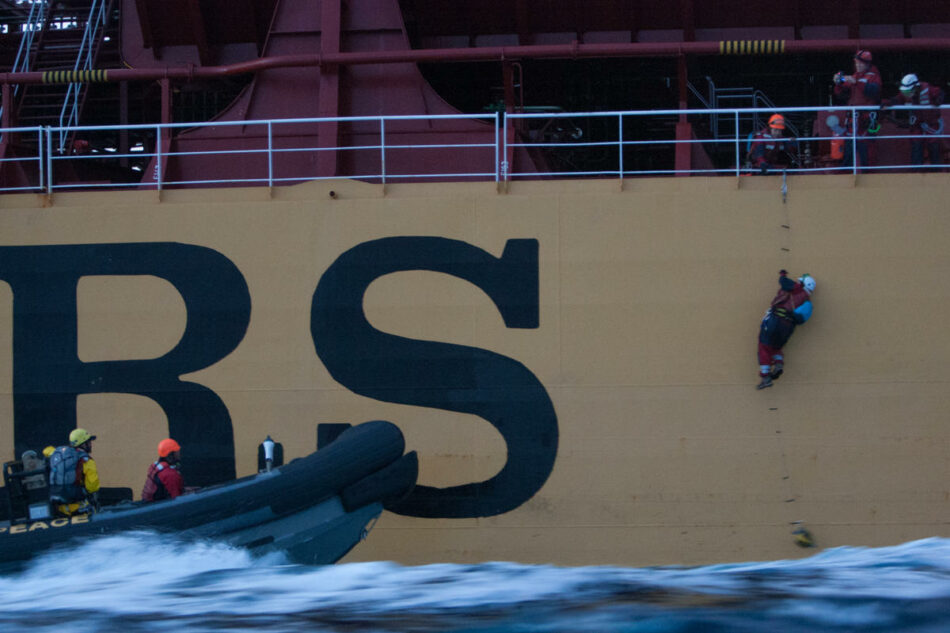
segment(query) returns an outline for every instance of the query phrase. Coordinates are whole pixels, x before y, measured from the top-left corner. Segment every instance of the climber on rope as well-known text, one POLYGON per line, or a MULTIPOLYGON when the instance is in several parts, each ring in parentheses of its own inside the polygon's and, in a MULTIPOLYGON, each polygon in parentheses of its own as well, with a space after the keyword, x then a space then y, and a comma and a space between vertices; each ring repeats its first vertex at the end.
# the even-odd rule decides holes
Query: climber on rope
POLYGON ((784 358, 782 350, 797 326, 806 322, 812 314, 812 304, 810 298, 816 287, 815 279, 806 273, 796 281, 788 277, 787 271, 782 269, 779 278, 780 288, 761 322, 758 347, 759 375, 761 380, 756 389, 764 389, 772 386, 774 381, 780 377, 784 370, 784 358))

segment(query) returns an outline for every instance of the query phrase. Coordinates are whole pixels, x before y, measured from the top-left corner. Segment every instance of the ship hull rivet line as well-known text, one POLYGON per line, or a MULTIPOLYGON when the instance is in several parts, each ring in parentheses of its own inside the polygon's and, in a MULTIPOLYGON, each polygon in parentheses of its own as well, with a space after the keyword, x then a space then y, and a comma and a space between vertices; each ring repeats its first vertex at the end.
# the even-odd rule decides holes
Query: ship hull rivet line
MULTIPOLYGON (((781 477, 785 490, 785 503, 794 503, 797 499, 792 491, 791 484, 791 478, 787 461, 787 456, 782 437, 781 422, 779 417, 776 421, 777 427, 775 431, 775 435, 780 456, 781 471, 781 477)), ((770 407, 769 411, 777 411, 779 407, 770 407)), ((800 524, 802 521, 794 521, 793 524, 800 524)))

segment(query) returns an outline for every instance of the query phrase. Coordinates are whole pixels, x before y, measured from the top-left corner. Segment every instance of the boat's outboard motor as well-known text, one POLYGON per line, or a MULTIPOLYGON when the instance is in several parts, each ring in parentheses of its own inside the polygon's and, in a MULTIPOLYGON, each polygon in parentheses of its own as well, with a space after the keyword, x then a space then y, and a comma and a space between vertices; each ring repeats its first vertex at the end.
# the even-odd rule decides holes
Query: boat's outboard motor
POLYGON ((283 465, 283 448, 281 443, 274 442, 268 434, 265 440, 258 446, 258 472, 268 472, 273 468, 283 465))
POLYGON ((32 521, 50 518, 49 494, 47 464, 45 459, 32 450, 23 452, 21 460, 5 463, 3 475, 7 494, 9 520, 13 522, 20 520, 32 521))

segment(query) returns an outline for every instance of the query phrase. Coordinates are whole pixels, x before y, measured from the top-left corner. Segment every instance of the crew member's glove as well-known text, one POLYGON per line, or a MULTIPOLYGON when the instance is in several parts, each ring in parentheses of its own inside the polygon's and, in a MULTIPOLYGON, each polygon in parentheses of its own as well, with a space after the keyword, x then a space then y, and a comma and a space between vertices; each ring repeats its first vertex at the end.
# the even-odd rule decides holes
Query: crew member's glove
POLYGON ((835 84, 839 84, 843 83, 843 79, 844 73, 840 71, 835 73, 833 77, 833 81, 835 84))
POLYGON ((771 166, 767 163, 762 163, 760 166, 760 173, 763 175, 767 175, 770 167, 771 166))

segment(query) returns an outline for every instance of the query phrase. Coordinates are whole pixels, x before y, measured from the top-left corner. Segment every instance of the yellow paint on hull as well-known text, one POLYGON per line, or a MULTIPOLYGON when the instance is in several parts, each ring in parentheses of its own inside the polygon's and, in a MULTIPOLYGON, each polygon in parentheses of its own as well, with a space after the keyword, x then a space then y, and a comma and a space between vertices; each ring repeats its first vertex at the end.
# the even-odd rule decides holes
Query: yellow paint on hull
MULTIPOLYGON (((497 517, 463 519, 419 519, 387 514, 347 560, 389 559, 407 563, 498 560, 564 564, 689 564, 801 556, 792 533, 802 521, 819 547, 892 544, 929 536, 950 536, 950 391, 947 384, 950 293, 950 180, 943 174, 790 177, 787 202, 782 202, 780 178, 687 178, 513 183, 505 194, 490 184, 407 184, 380 186, 351 182, 313 183, 292 188, 55 194, 51 200, 29 195, 0 196, 1 245, 174 241, 214 248, 235 263, 249 284, 252 306, 250 326, 238 349, 215 365, 187 377, 219 393, 234 422, 239 476, 256 468, 256 445, 268 434, 283 443, 288 460, 313 450, 317 423, 388 419, 398 424, 420 457, 420 484, 443 487, 488 479, 505 464, 505 442, 488 422, 468 415, 380 402, 353 394, 334 381, 316 356, 310 334, 310 304, 318 279, 340 254, 361 243, 388 236, 438 236, 461 240, 499 256, 509 238, 539 240, 540 328, 507 330, 494 304, 475 285, 434 272, 405 272, 381 278, 370 286, 363 303, 371 325, 387 333, 485 348, 523 363, 547 388, 558 416, 558 459, 544 487, 523 506, 497 517), (757 391, 755 348, 758 322, 776 289, 779 268, 816 276, 815 315, 789 342, 785 374, 772 389, 757 391)), ((175 345, 185 326, 184 306, 173 287, 156 277, 98 277, 80 282, 78 355, 84 361, 158 357, 175 345)), ((149 399, 122 393, 79 396, 78 423, 98 435, 94 453, 104 486, 130 485, 138 492, 156 443, 168 432, 161 409, 149 399)), ((0 282, 0 445, 12 459, 12 291, 0 282)))

